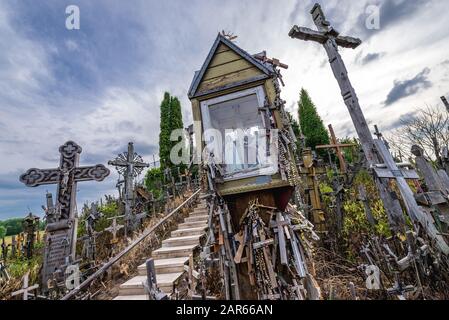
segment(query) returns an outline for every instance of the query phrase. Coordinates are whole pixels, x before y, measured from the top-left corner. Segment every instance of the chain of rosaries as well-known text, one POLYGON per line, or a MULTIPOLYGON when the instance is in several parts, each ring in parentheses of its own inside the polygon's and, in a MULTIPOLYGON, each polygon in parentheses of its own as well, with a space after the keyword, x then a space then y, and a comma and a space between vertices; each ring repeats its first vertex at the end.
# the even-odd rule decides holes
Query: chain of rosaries
MULTIPOLYGON (((279 133, 278 139, 279 153, 279 159, 281 171, 284 171, 285 173, 280 172, 283 177, 286 173, 286 177, 290 185, 297 186, 301 184, 300 176, 298 170, 297 163, 299 163, 297 148, 295 136, 288 117, 285 111, 285 101, 281 97, 281 91, 279 83, 279 70, 273 80, 276 96, 274 102, 274 107, 280 112, 283 128, 279 133), (288 152, 289 147, 291 148, 292 152, 288 152)), ((299 202, 302 202, 299 192, 299 188, 295 188, 295 196, 299 202)))
POLYGON ((271 260, 271 257, 265 257, 264 247, 263 246, 256 248, 253 247, 254 243, 258 242, 262 242, 261 235, 263 234, 265 239, 266 237, 265 224, 259 215, 258 200, 250 202, 244 224, 251 226, 250 233, 250 239, 251 239, 255 266, 255 273, 259 297, 260 298, 265 299, 268 297, 273 297, 276 293, 274 288, 278 287, 277 283, 273 283, 272 279, 270 279, 270 273, 274 272, 274 270, 269 270, 270 267, 273 268, 273 266, 267 266, 266 259, 271 260))

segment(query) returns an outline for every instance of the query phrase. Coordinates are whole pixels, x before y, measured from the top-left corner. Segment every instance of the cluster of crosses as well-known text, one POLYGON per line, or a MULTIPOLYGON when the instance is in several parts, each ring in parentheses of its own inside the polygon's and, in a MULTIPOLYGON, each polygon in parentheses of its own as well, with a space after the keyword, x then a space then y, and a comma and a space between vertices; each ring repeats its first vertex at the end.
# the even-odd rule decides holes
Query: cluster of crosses
MULTIPOLYGON (((103 181, 111 173, 102 163, 92 166, 79 166, 79 159, 82 149, 79 145, 72 141, 68 141, 58 149, 61 155, 58 169, 43 169, 31 168, 19 178, 26 186, 33 187, 49 184, 57 184, 56 199, 55 203, 51 193, 47 193, 47 204, 43 208, 46 214, 46 230, 43 265, 41 277, 43 286, 42 291, 46 294, 55 280, 58 284, 64 280, 65 272, 68 266, 76 262, 75 255, 77 240, 83 240, 83 258, 89 261, 95 261, 95 239, 98 234, 95 230, 95 225, 101 215, 96 204, 92 205, 85 220, 86 236, 77 239, 77 228, 78 220, 76 210, 76 199, 77 183, 85 181, 103 181)), ((116 159, 109 161, 109 165, 114 165, 124 178, 125 188, 121 199, 124 204, 124 213, 126 224, 125 229, 134 230, 140 215, 133 212, 133 179, 149 165, 144 163, 139 155, 134 152, 133 144, 129 143, 127 152, 120 154, 116 159)), ((35 240, 34 234, 37 230, 38 222, 34 216, 30 215, 24 221, 24 230, 27 235, 26 244, 27 248, 32 248, 35 240)), ((111 227, 104 229, 112 233, 114 241, 117 241, 117 232, 123 227, 117 224, 118 217, 114 217, 111 227)), ((33 254, 29 249, 27 255, 33 254)))

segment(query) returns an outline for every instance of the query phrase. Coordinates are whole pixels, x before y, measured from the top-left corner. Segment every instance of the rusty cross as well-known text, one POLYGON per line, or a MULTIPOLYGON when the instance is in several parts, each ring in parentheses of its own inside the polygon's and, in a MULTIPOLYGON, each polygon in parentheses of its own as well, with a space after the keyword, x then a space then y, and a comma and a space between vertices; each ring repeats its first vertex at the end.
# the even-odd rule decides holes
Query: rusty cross
POLYGON ((331 135, 331 140, 332 144, 316 146, 316 149, 335 149, 336 154, 339 160, 341 173, 344 174, 347 172, 347 168, 343 153, 342 154, 342 149, 344 148, 348 148, 356 146, 356 144, 340 144, 337 139, 335 133, 331 124, 330 123, 328 127, 331 135))

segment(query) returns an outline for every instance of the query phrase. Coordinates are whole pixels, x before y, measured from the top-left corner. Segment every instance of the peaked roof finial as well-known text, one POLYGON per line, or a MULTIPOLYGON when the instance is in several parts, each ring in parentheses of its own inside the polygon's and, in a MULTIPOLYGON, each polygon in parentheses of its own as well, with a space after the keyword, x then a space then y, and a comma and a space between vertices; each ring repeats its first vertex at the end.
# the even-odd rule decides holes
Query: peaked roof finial
POLYGON ((235 35, 229 31, 225 32, 225 30, 222 30, 220 34, 227 39, 231 41, 235 40, 235 39, 239 36, 235 35))

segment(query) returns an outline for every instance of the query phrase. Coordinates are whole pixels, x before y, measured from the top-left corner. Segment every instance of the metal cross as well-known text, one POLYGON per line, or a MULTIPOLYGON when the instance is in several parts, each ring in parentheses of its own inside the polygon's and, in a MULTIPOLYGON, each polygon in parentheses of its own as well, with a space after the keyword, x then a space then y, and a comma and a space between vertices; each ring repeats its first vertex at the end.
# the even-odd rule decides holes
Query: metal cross
POLYGON ((111 173, 104 165, 100 164, 92 166, 79 167, 79 156, 83 149, 73 141, 68 141, 58 149, 61 155, 60 160, 60 164, 58 168, 50 169, 38 169, 34 168, 30 169, 24 174, 20 175, 20 181, 27 186, 32 187, 49 184, 57 184, 57 203, 61 205, 61 219, 74 219, 74 208, 76 193, 76 186, 77 182, 86 181, 102 181, 111 173))
MULTIPOLYGON (((338 51, 338 47, 350 48, 355 49, 362 43, 360 39, 349 37, 340 36, 338 32, 334 29, 326 19, 324 14, 319 4, 315 4, 311 12, 313 19, 318 31, 302 27, 294 26, 289 33, 290 37, 306 41, 309 40, 322 44, 326 50, 333 73, 341 90, 341 94, 350 114, 367 160, 368 167, 372 167, 380 162, 380 160, 375 152, 374 140, 372 136, 355 91, 349 79, 347 70, 342 58, 338 51)), ((378 189, 389 217, 390 224, 393 229, 399 230, 405 225, 405 221, 403 217, 403 212, 398 199, 394 197, 387 180, 376 179, 376 185, 378 189)))
POLYGON ((108 164, 115 166, 120 175, 124 177, 125 184, 124 189, 125 217, 126 223, 126 231, 133 230, 136 226, 135 227, 136 220, 133 216, 132 209, 132 203, 134 198, 133 187, 133 179, 141 173, 143 169, 149 167, 149 164, 144 162, 141 156, 134 152, 134 147, 132 142, 128 142, 128 151, 122 153, 118 155, 116 159, 109 161, 108 164))
MULTIPOLYGON (((48 218, 47 233, 42 272, 42 280, 45 285, 56 269, 64 265, 68 257, 75 261, 77 223, 75 207, 76 207, 76 187, 78 182, 85 181, 102 181, 111 173, 104 165, 100 164, 92 166, 79 166, 79 157, 82 149, 79 145, 72 141, 68 141, 59 148, 60 156, 59 168, 49 169, 38 169, 34 168, 30 169, 24 174, 20 176, 20 181, 27 186, 32 187, 49 184, 57 184, 57 198, 56 202, 57 214, 48 218)), ((54 206, 47 201, 48 208, 54 206)))
POLYGON ((328 127, 331 135, 331 140, 332 144, 328 145, 324 145, 316 146, 316 149, 335 149, 337 156, 339 160, 340 167, 340 171, 343 175, 347 172, 347 168, 343 153, 342 152, 342 148, 348 148, 356 146, 356 144, 339 144, 332 126, 330 123, 328 127))
POLYGON ((36 284, 30 287, 28 286, 29 282, 29 272, 28 272, 24 275, 23 280, 23 282, 22 289, 19 290, 12 293, 11 296, 15 296, 21 294, 23 294, 23 300, 28 300, 28 292, 36 289, 40 286, 36 284))

